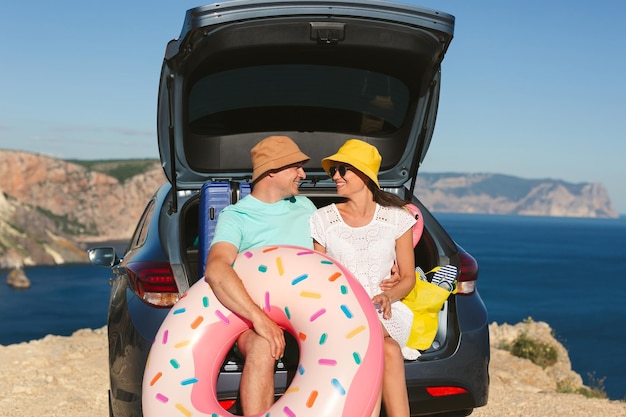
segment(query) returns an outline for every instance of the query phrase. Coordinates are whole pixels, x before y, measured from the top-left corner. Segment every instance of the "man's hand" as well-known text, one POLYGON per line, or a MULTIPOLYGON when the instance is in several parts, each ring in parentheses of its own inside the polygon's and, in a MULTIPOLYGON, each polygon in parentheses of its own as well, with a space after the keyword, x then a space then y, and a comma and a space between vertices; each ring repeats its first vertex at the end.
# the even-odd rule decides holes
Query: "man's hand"
POLYGON ((286 344, 283 331, 273 320, 263 313, 253 323, 253 330, 260 336, 266 339, 270 345, 270 351, 273 358, 277 360, 283 357, 286 344))
POLYGON ((390 272, 391 273, 390 277, 383 280, 380 284, 380 289, 383 291, 387 291, 394 287, 399 281, 400 279, 399 270, 396 262, 394 260, 394 264, 390 272))

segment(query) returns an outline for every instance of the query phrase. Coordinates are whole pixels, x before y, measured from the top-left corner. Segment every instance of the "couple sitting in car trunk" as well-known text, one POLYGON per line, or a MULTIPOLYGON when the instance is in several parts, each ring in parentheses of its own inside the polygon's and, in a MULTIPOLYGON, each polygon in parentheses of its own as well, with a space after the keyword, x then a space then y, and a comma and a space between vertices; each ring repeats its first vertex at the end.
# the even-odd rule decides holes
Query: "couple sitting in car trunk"
MULTIPOLYGON (((240 385, 240 394, 244 415, 254 415, 266 411, 274 402, 273 374, 275 362, 283 356, 286 344, 283 330, 252 300, 232 265, 239 252, 255 247, 270 245, 293 245, 311 248, 326 254, 347 268, 364 287, 380 317, 384 339, 384 369, 381 396, 388 417, 408 417, 410 413, 405 379, 404 359, 416 359, 420 352, 406 347, 413 317, 411 310, 399 301, 414 288, 415 280, 412 229, 415 219, 403 206, 409 203, 380 189, 378 175, 382 157, 375 147, 358 139, 350 139, 333 155, 322 160, 322 166, 336 184, 338 196, 345 198, 344 202, 331 204, 319 209, 306 197, 298 195, 299 182, 307 177, 303 166, 309 159, 289 137, 270 135, 251 149, 253 172, 251 194, 221 211, 207 259, 205 277, 222 304, 251 323, 251 327, 237 338, 237 348, 246 357, 240 385)), ((379 404, 373 412, 378 416, 379 404)))

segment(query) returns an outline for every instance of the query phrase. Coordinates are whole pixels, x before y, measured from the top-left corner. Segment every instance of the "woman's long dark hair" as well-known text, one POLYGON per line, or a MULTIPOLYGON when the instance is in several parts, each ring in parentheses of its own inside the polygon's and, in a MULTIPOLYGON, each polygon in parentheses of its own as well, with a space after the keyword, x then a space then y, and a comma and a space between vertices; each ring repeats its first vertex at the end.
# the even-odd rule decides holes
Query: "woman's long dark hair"
POLYGON ((410 201, 407 201, 392 193, 390 193, 380 189, 372 180, 368 178, 367 185, 373 195, 373 200, 380 205, 386 207, 399 207, 401 208, 410 203, 410 201))

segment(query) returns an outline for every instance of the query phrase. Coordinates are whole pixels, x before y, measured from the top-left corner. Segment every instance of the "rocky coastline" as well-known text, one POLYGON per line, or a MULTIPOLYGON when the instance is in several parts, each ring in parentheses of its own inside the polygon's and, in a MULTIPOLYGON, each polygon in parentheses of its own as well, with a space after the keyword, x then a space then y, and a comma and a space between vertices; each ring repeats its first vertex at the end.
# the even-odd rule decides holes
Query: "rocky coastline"
MULTIPOLYGON (((118 178, 111 171, 99 172, 92 166, 30 153, 0 149, 0 268, 13 268, 17 266, 52 265, 87 262, 85 242, 101 240, 128 240, 151 196, 166 180, 163 170, 158 161, 108 161, 118 167, 134 168, 128 177, 118 178)), ((439 174, 419 173, 415 193, 431 212, 475 213, 570 217, 613 218, 619 217, 603 185, 590 183, 573 184, 558 180, 544 179, 533 180, 495 174, 439 174)))
POLYGON ((13 288, 24 289, 29 288, 31 285, 30 279, 26 275, 22 267, 16 267, 9 272, 7 276, 7 284, 13 288))
MULTIPOLYGON (((108 387, 107 337, 104 327, 99 329, 82 329, 67 337, 50 335, 38 340, 0 347, 0 417, 45 415, 49 417, 108 417, 107 391, 108 387)), ((552 331, 547 323, 529 321, 515 325, 491 323, 490 328, 491 341, 490 392, 488 405, 475 410, 472 417, 500 417, 504 416, 549 417, 626 416, 626 402, 595 398, 588 398, 573 391, 577 387, 583 387, 581 377, 572 371, 566 349, 552 337, 552 331), (552 366, 543 368, 526 359, 518 358, 500 347, 523 333, 552 345, 557 349, 559 360, 552 366), (569 384, 569 393, 565 393, 563 387, 569 384)))

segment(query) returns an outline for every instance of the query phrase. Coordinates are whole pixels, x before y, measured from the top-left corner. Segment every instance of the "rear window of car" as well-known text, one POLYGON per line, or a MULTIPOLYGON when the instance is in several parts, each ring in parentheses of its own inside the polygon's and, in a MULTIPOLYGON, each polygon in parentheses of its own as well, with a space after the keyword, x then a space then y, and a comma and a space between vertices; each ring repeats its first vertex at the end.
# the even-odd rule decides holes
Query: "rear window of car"
POLYGON ((393 133, 403 125, 410 101, 409 89, 402 81, 388 75, 361 69, 337 66, 294 64, 282 65, 265 65, 232 69, 211 73, 197 79, 189 88, 187 108, 188 127, 192 133, 199 135, 222 135, 268 131, 322 131, 361 134, 393 133))

